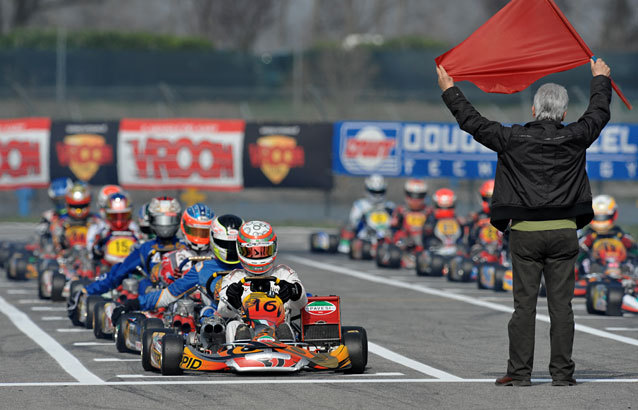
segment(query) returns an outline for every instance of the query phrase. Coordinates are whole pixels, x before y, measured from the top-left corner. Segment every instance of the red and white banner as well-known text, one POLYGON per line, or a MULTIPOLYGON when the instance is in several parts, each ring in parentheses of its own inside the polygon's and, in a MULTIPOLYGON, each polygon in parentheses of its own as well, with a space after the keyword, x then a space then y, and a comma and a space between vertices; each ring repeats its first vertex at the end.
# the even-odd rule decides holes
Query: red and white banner
POLYGON ((25 118, 21 119, 0 120, 0 189, 11 189, 23 187, 32 187, 37 188, 49 186, 49 149, 50 119, 46 118, 25 118))
POLYGON ((215 190, 239 190, 243 186, 242 163, 242 154, 245 122, 240 120, 172 119, 163 120, 141 119, 123 119, 120 124, 117 151, 119 184, 126 188, 155 188, 176 189, 190 187, 215 190))

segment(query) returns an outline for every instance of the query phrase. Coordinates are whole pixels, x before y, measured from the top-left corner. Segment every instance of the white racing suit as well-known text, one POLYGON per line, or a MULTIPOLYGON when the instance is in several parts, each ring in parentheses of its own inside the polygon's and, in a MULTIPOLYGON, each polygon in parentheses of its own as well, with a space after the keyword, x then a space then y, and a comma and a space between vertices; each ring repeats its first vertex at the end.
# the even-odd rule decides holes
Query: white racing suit
MULTIPOLYGON (((234 319, 226 324, 226 343, 232 343, 235 339, 235 334, 237 329, 243 322, 237 318, 237 314, 227 302, 226 291, 229 285, 233 283, 240 282, 242 278, 255 276, 242 269, 236 269, 224 277, 221 284, 218 313, 223 318, 234 319)), ((259 276, 272 276, 291 283, 299 283, 302 289, 301 296, 298 300, 294 301, 290 300, 284 304, 286 321, 290 323, 290 318, 298 314, 308 301, 305 289, 297 274, 293 269, 286 265, 281 264, 259 276)), ((245 283, 243 293, 241 299, 244 300, 251 292, 250 287, 250 283, 245 283)))

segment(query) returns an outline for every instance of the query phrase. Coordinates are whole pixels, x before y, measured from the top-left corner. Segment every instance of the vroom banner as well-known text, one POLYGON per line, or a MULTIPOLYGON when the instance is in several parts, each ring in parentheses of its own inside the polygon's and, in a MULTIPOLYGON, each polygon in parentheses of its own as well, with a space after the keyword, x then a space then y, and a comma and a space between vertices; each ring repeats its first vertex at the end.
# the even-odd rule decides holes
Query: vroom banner
POLYGON ((51 179, 62 177, 68 177, 95 185, 118 184, 116 162, 118 122, 114 121, 98 122, 84 122, 52 121, 51 128, 50 169, 51 179))
POLYGON ((39 188, 48 186, 49 180, 49 144, 50 122, 49 118, 25 118, 21 119, 0 120, 0 189, 13 189, 23 187, 39 188))
POLYGON ((305 124, 275 123, 246 123, 244 154, 244 187, 316 188, 323 189, 331 189, 333 184, 331 165, 331 150, 332 126, 328 123, 305 124))
POLYGON ((174 119, 122 119, 118 139, 118 172, 120 185, 126 188, 151 189, 155 188, 178 189, 188 187, 215 190, 241 190, 243 182, 242 169, 242 150, 245 122, 240 120, 174 119))

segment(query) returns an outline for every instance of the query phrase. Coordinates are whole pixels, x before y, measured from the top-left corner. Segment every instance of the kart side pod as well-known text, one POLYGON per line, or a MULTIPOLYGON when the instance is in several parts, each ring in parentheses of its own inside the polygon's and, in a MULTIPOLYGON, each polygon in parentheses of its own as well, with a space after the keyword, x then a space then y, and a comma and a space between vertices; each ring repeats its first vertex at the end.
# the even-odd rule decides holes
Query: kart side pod
POLYGON ((308 304, 301 310, 302 339, 304 342, 311 343, 330 344, 334 343, 339 344, 341 339, 340 306, 340 298, 337 296, 312 296, 308 298, 308 304))

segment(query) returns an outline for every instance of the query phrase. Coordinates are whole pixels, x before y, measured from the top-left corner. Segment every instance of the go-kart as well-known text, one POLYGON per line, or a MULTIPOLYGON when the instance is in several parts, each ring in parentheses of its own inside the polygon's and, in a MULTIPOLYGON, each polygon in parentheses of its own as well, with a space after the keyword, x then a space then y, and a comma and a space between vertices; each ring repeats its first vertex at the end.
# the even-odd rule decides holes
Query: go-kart
POLYGON ((376 253, 376 263, 378 267, 395 268, 402 268, 415 269, 417 256, 423 249, 423 227, 426 220, 426 216, 424 212, 409 211, 403 217, 403 224, 401 229, 397 230, 392 237, 387 237, 383 242, 378 245, 376 253))
POLYGON ((461 281, 466 282, 472 280, 472 270, 474 265, 467 253, 466 247, 463 242, 463 229, 458 221, 454 218, 442 218, 437 221, 433 229, 432 235, 425 239, 424 244, 426 249, 417 255, 416 266, 416 272, 418 276, 447 276, 448 280, 453 281, 461 281))
POLYGON ((309 239, 309 245, 311 252, 316 253, 337 253, 340 240, 340 235, 321 231, 311 233, 309 239))
MULTIPOLYGON (((363 373, 367 364, 367 338, 365 330, 359 327, 342 327, 340 323, 340 302, 338 296, 318 297, 309 297, 309 301, 302 311, 300 316, 289 323, 285 319, 284 304, 271 287, 280 280, 273 277, 258 278, 244 278, 244 282, 250 282, 252 293, 245 298, 237 316, 242 322, 232 343, 223 342, 217 346, 205 346, 195 333, 172 333, 162 329, 147 329, 143 334, 142 363, 145 370, 158 370, 166 375, 179 374, 185 371, 232 371, 240 373, 255 372, 297 372, 303 370, 327 370, 363 373)), ((223 321, 208 323, 210 332, 220 334, 225 330, 223 321)))
POLYGON ((383 205, 372 209, 363 216, 355 236, 350 242, 349 257, 356 260, 371 260, 375 258, 378 244, 384 241, 384 238, 389 237, 391 233, 390 228, 391 217, 387 209, 383 205))
POLYGON ((60 253, 55 261, 51 259, 42 266, 44 269, 38 274, 38 294, 41 299, 50 299, 53 301, 65 301, 72 293, 71 284, 77 285, 78 281, 84 284, 90 283, 96 276, 95 268, 87 250, 81 245, 76 244, 72 248, 64 250, 60 253))
POLYGON ((593 314, 599 314, 611 316, 622 316, 624 312, 634 313, 638 313, 638 301, 636 297, 638 294, 638 277, 635 266, 628 264, 622 264, 611 258, 606 261, 605 265, 597 265, 592 267, 586 290, 586 308, 588 313, 593 314))

